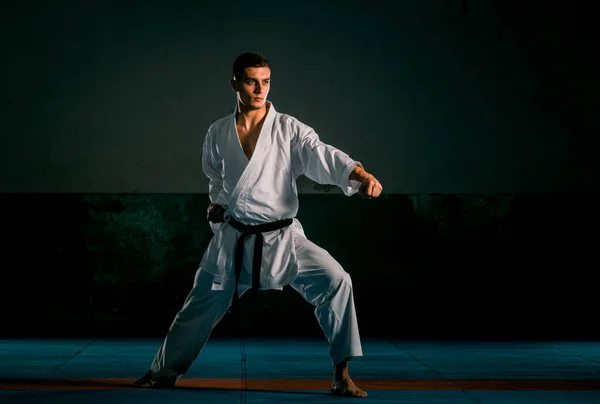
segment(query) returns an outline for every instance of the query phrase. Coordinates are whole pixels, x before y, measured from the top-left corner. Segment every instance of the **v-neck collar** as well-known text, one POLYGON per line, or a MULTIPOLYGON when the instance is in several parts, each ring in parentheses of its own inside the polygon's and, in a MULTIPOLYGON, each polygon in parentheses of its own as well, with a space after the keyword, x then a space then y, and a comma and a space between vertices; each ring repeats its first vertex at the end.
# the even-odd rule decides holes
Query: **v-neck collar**
POLYGON ((254 157, 257 149, 261 146, 263 135, 263 131, 266 125, 268 119, 270 119, 271 115, 275 113, 274 105, 269 101, 265 101, 268 105, 268 110, 264 118, 255 148, 250 158, 246 155, 242 146, 237 128, 237 121, 236 119, 238 106, 237 102, 232 115, 233 119, 233 123, 234 131, 238 146, 238 149, 241 154, 246 162, 246 165, 250 163, 254 157))
POLYGON ((237 130, 235 118, 236 112, 232 114, 230 122, 235 128, 229 132, 231 136, 236 136, 239 147, 239 151, 243 156, 243 160, 239 160, 241 166, 244 160, 242 172, 229 198, 228 206, 232 207, 236 205, 239 197, 246 189, 252 177, 258 168, 264 161, 265 152, 270 146, 272 140, 271 135, 273 128, 276 112, 275 107, 269 101, 270 107, 265 119, 252 157, 249 160, 243 151, 237 130))

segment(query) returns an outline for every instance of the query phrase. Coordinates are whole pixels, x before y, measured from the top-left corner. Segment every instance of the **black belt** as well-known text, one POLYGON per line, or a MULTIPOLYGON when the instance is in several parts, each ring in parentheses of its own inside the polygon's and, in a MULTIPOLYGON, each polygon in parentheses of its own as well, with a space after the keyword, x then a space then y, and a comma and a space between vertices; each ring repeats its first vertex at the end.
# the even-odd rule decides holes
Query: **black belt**
POLYGON ((234 229, 238 230, 241 234, 237 242, 235 253, 235 270, 236 282, 233 302, 235 303, 239 297, 238 294, 238 286, 240 279, 243 262, 243 255, 245 240, 248 235, 255 234, 256 236, 254 248, 254 253, 252 267, 252 290, 254 294, 258 294, 260 279, 260 274, 262 259, 262 253, 264 237, 262 233, 278 230, 287 227, 293 223, 293 219, 287 219, 256 225, 246 225, 230 217, 228 222, 234 229))

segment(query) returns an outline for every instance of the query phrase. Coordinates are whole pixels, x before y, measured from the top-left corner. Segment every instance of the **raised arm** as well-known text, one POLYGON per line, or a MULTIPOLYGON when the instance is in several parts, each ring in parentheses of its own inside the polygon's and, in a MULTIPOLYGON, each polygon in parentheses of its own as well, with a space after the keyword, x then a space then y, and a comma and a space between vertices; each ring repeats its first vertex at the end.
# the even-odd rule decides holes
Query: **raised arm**
POLYGON ((354 160, 342 151, 321 141, 317 133, 311 128, 301 124, 292 141, 292 165, 296 176, 303 175, 320 184, 328 184, 335 185, 342 189, 345 195, 350 196, 360 191, 362 197, 377 197, 381 190, 376 194, 376 190, 381 187, 375 177, 365 171, 361 162, 354 160))

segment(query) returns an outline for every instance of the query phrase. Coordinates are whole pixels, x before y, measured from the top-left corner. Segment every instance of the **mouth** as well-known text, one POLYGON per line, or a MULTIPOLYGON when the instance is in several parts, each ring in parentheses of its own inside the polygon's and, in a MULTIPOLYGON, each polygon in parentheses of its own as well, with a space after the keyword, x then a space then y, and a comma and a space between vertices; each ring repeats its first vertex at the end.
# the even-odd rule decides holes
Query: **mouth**
POLYGON ((264 100, 264 98, 254 98, 255 100, 260 101, 264 100))

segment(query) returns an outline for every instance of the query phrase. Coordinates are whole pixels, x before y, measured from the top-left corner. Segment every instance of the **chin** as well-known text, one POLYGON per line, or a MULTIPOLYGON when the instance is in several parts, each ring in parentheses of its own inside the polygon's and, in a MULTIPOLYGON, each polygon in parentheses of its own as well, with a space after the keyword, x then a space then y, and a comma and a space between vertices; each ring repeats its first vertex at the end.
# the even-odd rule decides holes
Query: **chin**
POLYGON ((249 108, 257 108, 261 106, 264 101, 263 102, 251 100, 250 100, 246 102, 242 102, 243 104, 244 105, 249 108))

